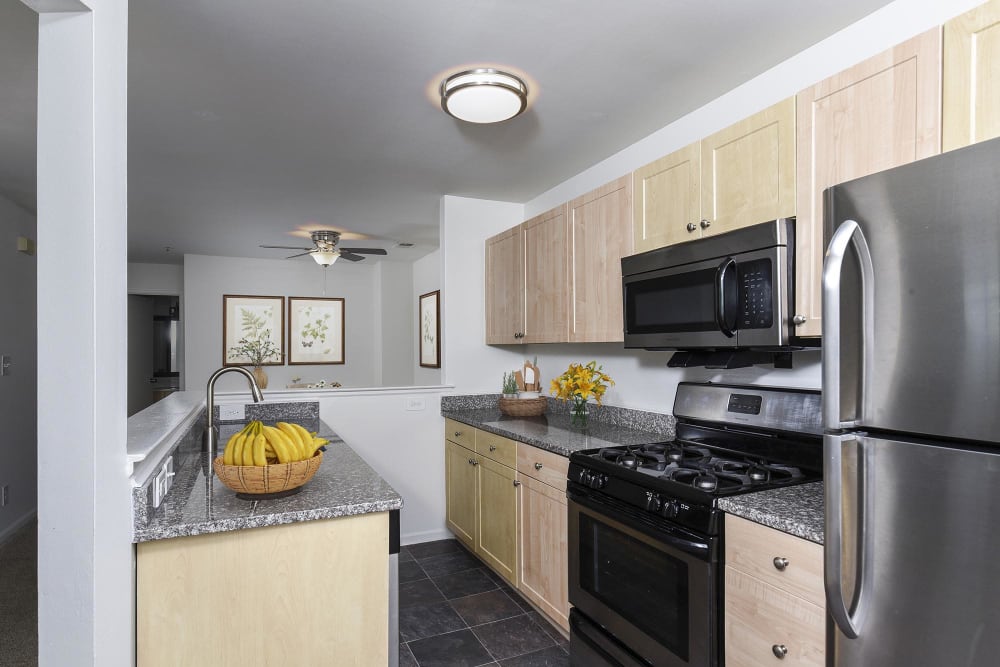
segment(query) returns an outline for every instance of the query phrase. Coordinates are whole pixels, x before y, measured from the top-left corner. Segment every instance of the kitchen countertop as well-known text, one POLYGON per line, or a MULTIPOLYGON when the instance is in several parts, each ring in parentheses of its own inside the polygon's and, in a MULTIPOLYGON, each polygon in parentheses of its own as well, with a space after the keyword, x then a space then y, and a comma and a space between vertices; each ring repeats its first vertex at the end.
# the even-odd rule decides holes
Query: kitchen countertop
MULTIPOLYGON (((135 526, 133 542, 137 542, 228 531, 400 509, 403 502, 398 493, 326 425, 318 420, 296 420, 311 431, 318 431, 321 436, 329 440, 322 464, 314 477, 303 487, 301 492, 281 499, 252 501, 237 498, 235 492, 224 486, 210 470, 207 476, 200 444, 176 451, 174 484, 159 508, 153 510, 144 527, 135 526)), ((220 443, 225 443, 233 432, 243 429, 244 423, 220 424, 220 443)))
POLYGON ((824 500, 823 481, 804 484, 719 499, 718 506, 726 512, 807 540, 820 544, 824 543, 824 500))

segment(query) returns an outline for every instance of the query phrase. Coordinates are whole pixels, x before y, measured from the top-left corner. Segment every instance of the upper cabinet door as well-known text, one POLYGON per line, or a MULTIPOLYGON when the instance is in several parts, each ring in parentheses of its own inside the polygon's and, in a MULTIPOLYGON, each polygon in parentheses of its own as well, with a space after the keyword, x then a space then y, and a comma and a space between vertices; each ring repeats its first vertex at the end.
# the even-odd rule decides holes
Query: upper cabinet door
POLYGON ((701 210, 704 221, 700 222, 705 235, 720 233, 762 222, 795 215, 795 98, 788 98, 701 141, 702 202, 701 210))
POLYGON ((941 138, 941 29, 935 28, 802 91, 797 95, 798 197, 796 231, 796 314, 800 323, 795 332, 800 336, 821 336, 821 309, 820 284, 824 249, 822 192, 827 187, 940 153, 941 138))
POLYGON ((632 179, 628 175, 569 202, 570 253, 569 264, 570 285, 569 342, 610 342, 623 341, 621 257, 632 254, 632 179))
POLYGON ((524 222, 521 226, 524 242, 523 250, 525 295, 524 300, 524 324, 522 342, 529 343, 552 342, 566 342, 568 330, 567 308, 568 300, 568 274, 567 270, 568 244, 566 204, 524 222))
POLYGON ((950 150, 1000 136, 1000 0, 993 0, 946 23, 944 27, 944 70, 943 85, 944 107, 943 150, 950 150))
POLYGON ((486 344, 514 344, 522 342, 521 334, 524 330, 524 267, 522 253, 523 243, 521 226, 517 226, 488 239, 485 245, 486 339, 486 344))
POLYGON ((633 213, 633 226, 634 252, 638 253, 700 237, 701 201, 700 196, 701 160, 700 143, 697 142, 636 170, 632 175, 635 198, 633 213))

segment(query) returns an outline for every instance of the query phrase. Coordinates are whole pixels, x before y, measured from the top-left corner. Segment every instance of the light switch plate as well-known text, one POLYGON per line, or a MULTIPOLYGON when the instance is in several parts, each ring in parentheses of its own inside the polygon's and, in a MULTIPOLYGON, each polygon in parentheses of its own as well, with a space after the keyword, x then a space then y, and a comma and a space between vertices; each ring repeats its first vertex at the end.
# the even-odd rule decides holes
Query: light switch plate
POLYGON ((406 399, 406 411, 423 411, 425 408, 425 403, 423 399, 406 399))
POLYGON ((219 420, 245 420, 245 405, 237 404, 219 405, 219 420))
POLYGON ((12 363, 10 355, 0 355, 0 376, 6 376, 10 374, 10 368, 12 363))

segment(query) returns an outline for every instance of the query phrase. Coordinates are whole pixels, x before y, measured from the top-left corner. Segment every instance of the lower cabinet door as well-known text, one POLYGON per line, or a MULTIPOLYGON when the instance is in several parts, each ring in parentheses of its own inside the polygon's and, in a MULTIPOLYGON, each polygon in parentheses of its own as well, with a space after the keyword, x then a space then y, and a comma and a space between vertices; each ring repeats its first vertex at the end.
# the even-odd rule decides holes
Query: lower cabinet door
POLYGON ((454 442, 446 440, 446 516, 449 529, 471 549, 474 549, 476 530, 476 467, 473 463, 477 458, 474 452, 454 442))
POLYGON ((518 497, 514 469, 483 457, 479 457, 477 466, 479 486, 478 519, 478 539, 476 543, 476 553, 495 570, 516 587, 517 583, 517 513, 518 497))
POLYGON ((567 526, 567 504, 565 492, 524 475, 519 475, 520 500, 519 515, 521 539, 520 568, 520 592, 555 622, 568 631, 569 627, 567 526))
POLYGON ((728 566, 725 572, 725 650, 727 667, 773 667, 778 664, 785 665, 824 667, 825 631, 825 609, 728 566))

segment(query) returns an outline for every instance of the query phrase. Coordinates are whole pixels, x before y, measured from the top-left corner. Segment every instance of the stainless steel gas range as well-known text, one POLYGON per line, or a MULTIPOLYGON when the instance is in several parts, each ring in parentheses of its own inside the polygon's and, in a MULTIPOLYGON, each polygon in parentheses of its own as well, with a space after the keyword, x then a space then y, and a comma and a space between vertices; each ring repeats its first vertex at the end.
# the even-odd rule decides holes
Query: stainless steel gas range
POLYGON ((675 400, 676 440, 646 445, 585 450, 571 455, 568 473, 569 597, 571 604, 571 664, 586 666, 716 667, 723 664, 722 627, 722 561, 723 520, 716 501, 722 497, 820 480, 823 454, 820 395, 817 391, 714 384, 680 383, 675 400))

